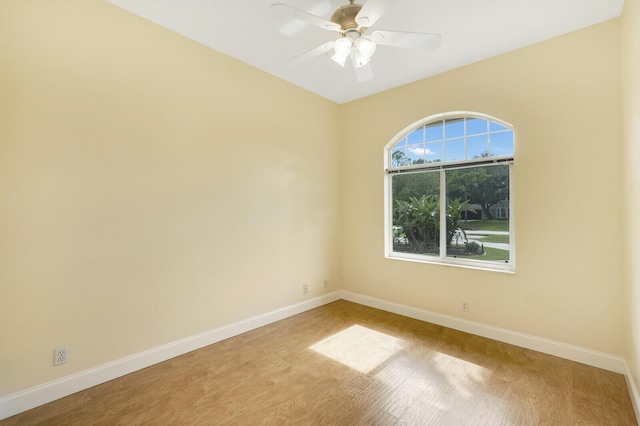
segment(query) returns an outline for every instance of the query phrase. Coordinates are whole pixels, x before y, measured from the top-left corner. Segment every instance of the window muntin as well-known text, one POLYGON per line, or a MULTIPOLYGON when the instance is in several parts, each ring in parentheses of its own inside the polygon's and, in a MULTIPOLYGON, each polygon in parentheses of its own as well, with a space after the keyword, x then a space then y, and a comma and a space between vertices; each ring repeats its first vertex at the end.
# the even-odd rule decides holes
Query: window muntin
POLYGON ((469 116, 467 117, 443 118, 422 124, 410 131, 393 145, 389 168, 392 169, 419 165, 427 163, 448 163, 462 161, 475 161, 480 158, 513 157, 514 151, 514 139, 513 130, 507 125, 485 118, 469 116))
POLYGON ((514 148, 514 134, 511 125, 487 116, 470 113, 448 113, 422 120, 399 134, 386 148, 385 161, 387 176, 385 195, 387 210, 385 217, 387 249, 387 257, 469 266, 485 269, 513 271, 515 263, 512 206, 512 183, 514 148))

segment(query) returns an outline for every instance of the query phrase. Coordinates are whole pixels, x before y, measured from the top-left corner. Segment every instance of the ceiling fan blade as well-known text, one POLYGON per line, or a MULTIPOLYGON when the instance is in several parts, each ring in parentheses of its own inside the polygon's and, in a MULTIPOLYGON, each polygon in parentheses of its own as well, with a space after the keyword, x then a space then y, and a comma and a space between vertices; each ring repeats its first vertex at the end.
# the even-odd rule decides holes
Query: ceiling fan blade
POLYGON ((360 82, 365 82, 372 79, 374 77, 372 67, 370 63, 368 63, 358 68, 354 68, 357 80, 360 82))
POLYGON ((321 55, 333 49, 334 41, 331 41, 326 43, 308 51, 292 59, 285 63, 286 66, 291 67, 296 66, 313 58, 321 55))
POLYGON ((353 68, 358 82, 365 82, 373 78, 373 72, 371 62, 368 62, 358 67, 356 59, 353 50, 350 55, 352 62, 353 68))
POLYGON ((271 5, 271 9, 285 13, 293 17, 313 25, 327 30, 336 31, 341 31, 340 25, 328 20, 309 13, 304 11, 282 3, 275 3, 271 5))
POLYGON ((442 38, 440 34, 420 33, 379 30, 371 33, 370 38, 377 44, 398 47, 431 50, 436 49, 440 44, 442 38))
POLYGON ((386 10, 395 0, 367 0, 357 15, 355 19, 357 24, 362 27, 370 27, 383 15, 386 10))

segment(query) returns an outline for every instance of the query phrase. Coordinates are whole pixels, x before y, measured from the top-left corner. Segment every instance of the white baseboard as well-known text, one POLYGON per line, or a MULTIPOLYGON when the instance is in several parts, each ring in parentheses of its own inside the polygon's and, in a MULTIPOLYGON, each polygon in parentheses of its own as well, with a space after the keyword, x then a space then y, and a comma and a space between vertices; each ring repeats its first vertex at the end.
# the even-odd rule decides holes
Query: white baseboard
POLYGON ((289 317, 340 299, 340 292, 334 292, 269 312, 214 329, 206 332, 173 342, 91 369, 0 398, 0 420, 89 388, 175 357, 289 317))
POLYGON ((626 374, 625 360, 620 357, 543 338, 483 324, 391 302, 346 291, 340 291, 342 299, 427 322, 484 337, 521 347, 556 356, 611 371, 622 374, 626 374))
POLYGON ((551 340, 424 310, 346 291, 338 291, 230 324, 193 336, 173 342, 82 372, 19 392, 0 399, 0 420, 47 403, 192 351, 326 304, 341 299, 469 333, 582 363, 625 375, 637 418, 640 419, 640 398, 627 364, 623 358, 551 340))

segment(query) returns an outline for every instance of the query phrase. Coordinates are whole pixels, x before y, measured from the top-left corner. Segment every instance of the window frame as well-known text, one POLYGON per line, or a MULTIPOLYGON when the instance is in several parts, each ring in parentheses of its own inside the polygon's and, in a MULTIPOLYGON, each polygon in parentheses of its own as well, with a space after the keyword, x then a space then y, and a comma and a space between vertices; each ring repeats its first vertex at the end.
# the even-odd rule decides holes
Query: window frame
MULTIPOLYGON (((515 273, 516 256, 515 243, 515 207, 514 166, 515 159, 516 137, 515 131, 512 125, 502 120, 482 113, 463 111, 455 111, 428 116, 406 127, 395 135, 384 148, 384 222, 385 258, 390 259, 451 266, 509 273, 515 273), (509 214, 509 261, 504 263, 464 258, 446 257, 446 244, 441 245, 438 257, 393 251, 393 198, 391 181, 394 175, 408 173, 438 172, 440 180, 440 200, 446 199, 446 171, 482 166, 499 165, 509 165, 509 197, 507 210, 509 214), (513 154, 457 161, 416 164, 392 167, 391 158, 395 146, 406 137, 416 130, 433 122, 449 120, 459 118, 475 118, 487 120, 489 130, 491 122, 501 125, 513 132, 513 154)), ((446 241, 446 218, 446 203, 440 203, 440 241, 446 241)), ((465 130, 464 139, 468 136, 465 130)), ((447 139, 443 138, 443 146, 447 139)))

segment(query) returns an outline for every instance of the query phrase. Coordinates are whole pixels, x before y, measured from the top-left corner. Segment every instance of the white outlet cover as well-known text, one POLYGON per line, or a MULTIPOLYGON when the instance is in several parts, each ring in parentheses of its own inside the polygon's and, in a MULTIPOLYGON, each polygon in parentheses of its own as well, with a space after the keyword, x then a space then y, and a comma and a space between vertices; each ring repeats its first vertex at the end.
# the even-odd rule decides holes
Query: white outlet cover
POLYGON ((65 347, 59 347, 61 348, 56 348, 54 351, 54 366, 64 364, 68 362, 68 349, 65 347))

